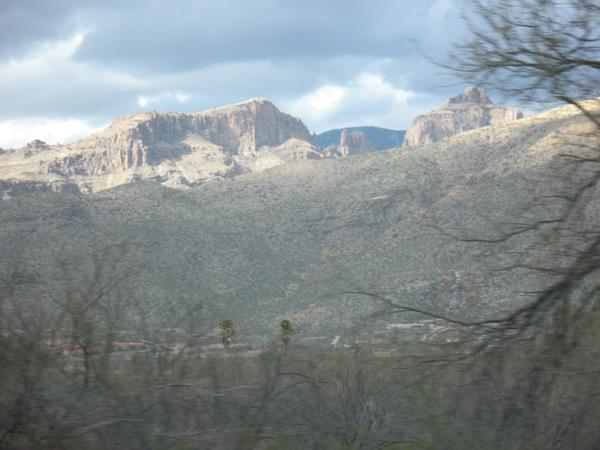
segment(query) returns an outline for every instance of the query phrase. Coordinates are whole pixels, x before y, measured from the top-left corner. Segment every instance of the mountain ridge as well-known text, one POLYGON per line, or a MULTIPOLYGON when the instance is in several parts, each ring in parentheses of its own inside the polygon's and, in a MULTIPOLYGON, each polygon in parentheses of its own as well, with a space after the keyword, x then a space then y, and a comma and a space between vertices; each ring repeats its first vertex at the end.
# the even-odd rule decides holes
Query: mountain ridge
POLYGON ((185 188, 199 184, 211 179, 227 178, 252 170, 256 170, 304 157, 321 158, 320 154, 310 142, 310 133, 301 120, 282 112, 267 100, 256 98, 244 102, 194 113, 148 112, 116 118, 106 129, 71 144, 49 146, 40 141, 35 141, 20 149, 0 155, 0 179, 15 184, 22 181, 27 191, 27 182, 35 185, 46 181, 57 190, 67 189, 67 185, 75 185, 83 194, 142 179, 153 179, 169 186, 185 188), (260 159, 263 153, 268 157, 266 162, 260 159))
MULTIPOLYGON (((48 145, 36 139, 20 149, 0 152, 0 198, 11 197, 32 191, 78 192, 87 194, 120 185, 149 180, 174 188, 191 189, 209 181, 230 179, 249 172, 259 172, 280 165, 303 160, 316 160, 348 157, 380 150, 389 145, 400 146, 402 131, 367 127, 350 128, 332 131, 323 135, 312 135, 301 120, 281 111, 269 100, 257 97, 245 101, 197 112, 146 112, 118 117, 105 129, 73 143, 64 145, 48 145), (319 149, 319 139, 337 139, 336 143, 319 149)), ((478 116, 482 104, 491 111, 505 111, 493 105, 481 90, 466 88, 465 93, 450 99, 449 104, 462 105, 462 116, 478 116)), ((405 145, 411 134, 410 129, 404 140, 405 145)))

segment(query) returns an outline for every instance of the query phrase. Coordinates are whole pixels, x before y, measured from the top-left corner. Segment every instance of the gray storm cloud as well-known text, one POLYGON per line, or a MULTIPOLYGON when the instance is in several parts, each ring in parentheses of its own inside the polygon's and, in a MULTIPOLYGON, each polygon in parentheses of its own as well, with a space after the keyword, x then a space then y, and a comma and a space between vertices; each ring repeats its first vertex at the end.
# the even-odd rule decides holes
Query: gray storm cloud
POLYGON ((103 125, 116 116, 149 109, 191 111, 233 102, 256 96, 266 97, 306 120, 312 130, 321 131, 330 126, 370 124, 398 128, 406 127, 414 115, 445 99, 456 88, 434 88, 447 83, 437 68, 423 58, 422 52, 434 58, 443 58, 449 42, 458 39, 464 31, 459 15, 463 0, 425 0, 406 2, 391 0, 280 1, 268 0, 178 1, 174 2, 144 1, 23 1, 7 0, 0 5, 0 128, 0 146, 34 137, 36 120, 72 128, 73 121, 80 121, 82 131, 103 125), (344 93, 329 106, 318 103, 319 94, 328 89, 344 93), (31 133, 19 132, 19 138, 6 138, 25 122, 31 133))

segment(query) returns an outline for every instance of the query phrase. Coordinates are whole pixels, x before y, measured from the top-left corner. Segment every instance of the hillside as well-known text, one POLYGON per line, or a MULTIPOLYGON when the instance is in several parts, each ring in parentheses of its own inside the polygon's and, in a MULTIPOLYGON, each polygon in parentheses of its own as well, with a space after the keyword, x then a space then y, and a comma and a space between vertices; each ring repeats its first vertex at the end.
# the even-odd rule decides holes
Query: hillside
POLYGON ((561 108, 535 117, 464 133, 436 144, 379 152, 349 158, 296 162, 183 191, 167 188, 152 182, 137 182, 85 196, 39 192, 4 201, 0 210, 0 259, 3 270, 20 265, 31 268, 43 281, 43 292, 60 292, 62 278, 56 263, 58 257, 77 260, 75 255, 91 255, 109 242, 130 248, 129 256, 111 262, 109 270, 119 270, 120 265, 145 268, 133 277, 130 296, 148 307, 148 320, 160 327, 164 311, 185 311, 186 305, 202 304, 201 314, 181 320, 197 320, 197 327, 208 326, 227 316, 239 324, 240 333, 260 341, 284 316, 292 320, 302 335, 339 334, 378 307, 371 299, 341 293, 352 289, 391 293, 405 302, 437 311, 451 311, 464 317, 487 317, 527 301, 526 297, 510 294, 534 287, 536 280, 501 271, 488 271, 514 259, 513 250, 531 249, 532 259, 544 252, 528 235, 504 245, 464 243, 443 235, 438 230, 488 236, 498 232, 501 221, 521 207, 527 207, 537 193, 560 191, 561 179, 551 176, 557 155, 565 150, 565 138, 586 129, 586 121, 571 108, 561 108))

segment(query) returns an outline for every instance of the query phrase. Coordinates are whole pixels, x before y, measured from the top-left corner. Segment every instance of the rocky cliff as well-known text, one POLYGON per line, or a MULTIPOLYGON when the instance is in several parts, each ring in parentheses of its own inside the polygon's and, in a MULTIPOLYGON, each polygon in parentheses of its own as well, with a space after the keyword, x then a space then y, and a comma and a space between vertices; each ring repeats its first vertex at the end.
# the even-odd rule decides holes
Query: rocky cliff
POLYGON ((351 155, 367 153, 373 151, 373 147, 369 143, 366 137, 363 132, 359 131, 349 131, 345 129, 341 132, 340 143, 340 150, 343 156, 347 156, 351 155))
POLYGON ((370 143, 362 131, 351 131, 347 129, 342 129, 340 133, 339 142, 329 145, 322 149, 325 158, 338 158, 359 155, 375 151, 375 148, 370 143))
POLYGON ((71 191, 91 192, 139 180, 152 179, 169 186, 184 187, 195 185, 211 179, 229 177, 245 172, 261 170, 296 159, 318 159, 322 155, 312 146, 310 133, 300 120, 281 112, 270 102, 264 99, 253 99, 242 103, 196 113, 163 113, 151 112, 127 116, 116 120, 106 129, 90 137, 69 145, 50 146, 37 140, 18 150, 0 153, 0 178, 5 188, 0 189, 0 196, 32 190, 64 190, 64 185, 69 185, 71 191))
POLYGON ((406 147, 426 144, 442 140, 459 133, 486 126, 510 121, 522 118, 522 112, 515 108, 507 108, 494 104, 488 97, 483 88, 468 87, 464 89, 464 93, 452 98, 443 106, 429 113, 418 116, 407 131, 405 137, 403 146, 406 147))

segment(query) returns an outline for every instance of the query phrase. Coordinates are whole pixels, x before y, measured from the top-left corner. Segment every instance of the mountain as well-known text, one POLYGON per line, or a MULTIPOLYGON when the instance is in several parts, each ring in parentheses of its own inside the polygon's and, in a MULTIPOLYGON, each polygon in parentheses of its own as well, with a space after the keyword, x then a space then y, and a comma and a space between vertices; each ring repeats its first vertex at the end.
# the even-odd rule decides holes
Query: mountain
MULTIPOLYGON (((311 135, 301 120, 282 112, 268 100, 257 98, 248 101, 196 113, 149 112, 118 118, 104 130, 80 141, 65 145, 48 145, 38 139, 17 150, 0 150, 0 198, 11 197, 34 191, 83 193, 87 194, 133 182, 151 180, 166 186, 187 189, 201 185, 208 181, 229 179, 250 172, 258 172, 298 160, 316 160, 359 155, 401 145, 404 132, 373 127, 357 127, 330 131, 319 135, 311 135)), ((432 142, 466 130, 521 117, 520 111, 496 106, 487 97, 483 89, 467 88, 465 93, 451 99, 447 105, 431 113, 417 117, 404 139, 404 146, 432 142)))
POLYGON ((519 119, 523 117, 522 112, 516 108, 507 108, 494 104, 488 97, 484 88, 466 87, 463 94, 450 98, 448 103, 437 109, 417 117, 406 132, 403 147, 416 146, 439 141, 459 133, 482 127, 519 119))
POLYGON ((342 129, 336 129, 327 131, 314 136, 314 143, 318 148, 323 149, 332 145, 336 146, 340 145, 342 132, 345 130, 348 132, 361 132, 370 146, 375 150, 384 150, 386 149, 400 147, 404 139, 405 130, 393 130, 370 126, 358 126, 356 127, 349 127, 342 129))
MULTIPOLYGON (((164 318, 175 316, 199 329, 209 329, 225 317, 234 320, 238 335, 251 341, 263 341, 276 333, 281 318, 290 318, 299 336, 324 336, 343 333, 358 325, 373 327, 386 322, 412 320, 406 315, 369 318, 380 306, 374 299, 346 292, 359 291, 383 293, 410 305, 463 318, 483 318, 497 315, 531 300, 518 292, 531 292, 542 286, 537 278, 496 269, 514 264, 516 251, 524 268, 532 261, 548 261, 550 248, 529 232, 497 244, 458 241, 448 234, 497 237, 510 214, 526 209, 530 220, 552 212, 552 208, 531 208, 537 198, 558 192, 572 179, 554 176, 560 154, 566 151, 565 139, 575 133, 583 143, 589 128, 587 120, 573 108, 567 107, 524 119, 473 130, 435 143, 413 148, 368 153, 350 158, 311 160, 305 158, 264 171, 243 173, 235 178, 189 190, 170 189, 152 181, 125 184, 83 196, 71 193, 36 192, 4 201, 0 210, 0 274, 18 267, 36 275, 37 284, 29 286, 31 298, 47 299, 62 295, 69 286, 57 260, 67 260, 84 270, 85 262, 105 251, 107 242, 130 251, 109 256, 103 270, 109 273, 131 273, 131 291, 119 291, 145 312, 132 318, 154 327, 174 327, 164 318)), ((589 224, 597 224, 600 216, 597 194, 588 215, 589 224)), ((290 124, 274 139, 260 138, 268 145, 290 138, 290 124)), ((238 141, 232 137, 231 158, 237 163, 238 141)), ((244 146, 251 155, 257 144, 244 146)), ((305 130, 290 118, 300 134, 305 130)))
POLYGON ((150 112, 123 117, 116 120, 105 130, 73 144, 50 146, 41 141, 34 141, 21 149, 0 153, 0 196, 13 195, 28 191, 77 191, 88 193, 140 180, 155 180, 167 186, 186 188, 200 184, 208 180, 228 178, 246 172, 263 170, 295 159, 322 159, 322 154, 311 143, 310 133, 300 120, 281 112, 270 102, 264 99, 252 99, 245 102, 196 113, 166 113, 150 112))

